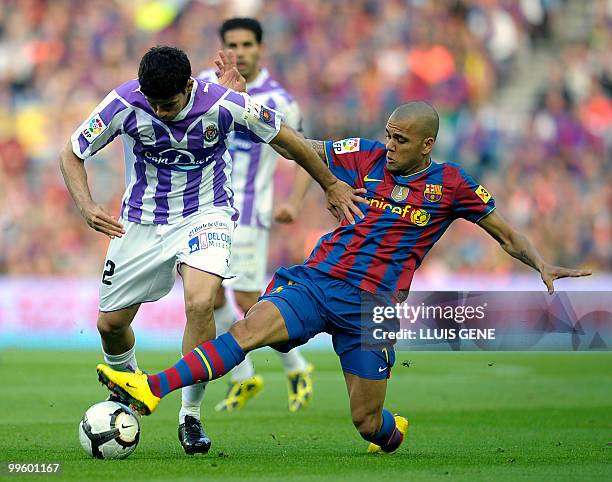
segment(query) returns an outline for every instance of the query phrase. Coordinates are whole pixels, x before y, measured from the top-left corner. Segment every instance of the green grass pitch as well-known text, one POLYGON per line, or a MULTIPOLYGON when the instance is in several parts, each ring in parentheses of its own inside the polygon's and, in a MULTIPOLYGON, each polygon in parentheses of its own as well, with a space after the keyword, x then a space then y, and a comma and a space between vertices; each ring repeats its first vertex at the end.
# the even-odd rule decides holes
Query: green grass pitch
MULTIPOLYGON (((0 354, 0 378, 3 387, 0 402, 0 461, 62 462, 63 474, 56 476, 32 476, 32 480, 190 480, 430 480, 577 480, 612 480, 612 353, 399 353, 387 395, 387 408, 405 414, 412 422, 405 445, 393 456, 366 455, 366 445, 351 425, 345 387, 336 356, 327 352, 308 352, 307 357, 315 363, 315 395, 311 408, 295 415, 287 412, 285 379, 277 357, 270 351, 254 353, 255 364, 266 380, 265 390, 242 411, 231 415, 214 413, 211 409, 227 388, 223 380, 210 384, 203 410, 206 428, 214 443, 208 456, 185 456, 177 440, 177 412, 180 401, 180 393, 173 393, 153 416, 143 418, 140 445, 132 456, 123 461, 101 461, 88 458, 78 445, 77 424, 88 406, 106 397, 105 389, 97 382, 94 367, 101 357, 94 352, 71 352, 5 351, 0 354)), ((174 352, 139 352, 140 367, 152 372, 176 361, 174 352)))

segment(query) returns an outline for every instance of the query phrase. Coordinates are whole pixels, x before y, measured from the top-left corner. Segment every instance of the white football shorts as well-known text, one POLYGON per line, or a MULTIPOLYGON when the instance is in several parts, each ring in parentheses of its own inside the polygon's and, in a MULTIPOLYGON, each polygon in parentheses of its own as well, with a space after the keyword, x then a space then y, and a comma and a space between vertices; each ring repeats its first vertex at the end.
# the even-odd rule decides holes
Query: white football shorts
POLYGON ((231 268, 237 277, 225 281, 223 286, 228 286, 237 291, 252 292, 257 292, 261 293, 265 288, 268 251, 268 230, 239 224, 234 231, 231 259, 231 268))
POLYGON ((217 208, 194 214, 177 223, 160 225, 134 223, 126 220, 122 220, 126 232, 122 237, 112 239, 107 252, 100 288, 100 311, 107 312, 114 311, 140 303, 158 300, 167 294, 172 288, 176 278, 177 269, 182 264, 216 275, 224 279, 233 277, 230 266, 233 233, 235 224, 231 219, 231 214, 222 209, 217 208))

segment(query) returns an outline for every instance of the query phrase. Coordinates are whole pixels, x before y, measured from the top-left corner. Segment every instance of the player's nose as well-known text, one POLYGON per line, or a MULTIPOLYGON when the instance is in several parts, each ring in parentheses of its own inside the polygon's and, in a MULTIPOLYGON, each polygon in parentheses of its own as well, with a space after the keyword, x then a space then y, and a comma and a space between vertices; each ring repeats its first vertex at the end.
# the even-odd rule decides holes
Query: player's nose
POLYGON ((161 109, 157 108, 155 112, 158 118, 162 118, 162 119, 166 117, 168 113, 168 111, 161 109))

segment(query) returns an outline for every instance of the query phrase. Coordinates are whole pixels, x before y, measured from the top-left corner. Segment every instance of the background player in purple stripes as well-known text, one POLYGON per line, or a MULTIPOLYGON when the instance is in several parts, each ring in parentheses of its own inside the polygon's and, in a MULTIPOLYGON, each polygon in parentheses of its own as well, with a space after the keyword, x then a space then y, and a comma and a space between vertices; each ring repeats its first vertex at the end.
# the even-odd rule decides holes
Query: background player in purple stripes
MULTIPOLYGON (((283 122, 275 111, 253 101, 249 95, 236 92, 220 85, 192 78, 190 61, 181 50, 170 47, 154 47, 141 60, 137 79, 129 81, 111 91, 73 135, 60 155, 60 166, 70 193, 89 226, 111 238, 100 287, 100 303, 97 324, 102 340, 105 362, 119 370, 137 370, 134 333, 130 325, 141 303, 158 300, 171 290, 177 270, 183 279, 187 321, 182 344, 183 353, 187 353, 204 340, 214 338, 213 302, 222 280, 231 277, 230 256, 233 229, 239 214, 234 206, 231 182, 232 162, 226 142, 231 131, 239 131, 254 142, 274 144, 289 150, 325 190, 330 206, 353 220, 352 212, 362 214, 353 202, 361 200, 349 186, 335 178, 306 141, 283 122), (120 135, 124 145, 126 172, 126 187, 119 220, 93 200, 89 190, 84 161, 120 135)), ((185 416, 179 426, 179 438, 187 453, 207 452, 211 443, 204 433, 199 418, 185 416)), ((229 68, 220 80, 230 85, 239 72, 229 68)))
POLYGON ((455 219, 464 218, 479 225, 496 240, 507 253, 538 271, 549 292, 554 292, 553 281, 558 278, 586 276, 591 272, 554 266, 544 261, 527 238, 510 227, 495 210, 495 203, 490 193, 455 164, 433 162, 430 155, 437 136, 439 123, 437 112, 425 102, 412 102, 401 106, 392 113, 386 125, 387 143, 355 138, 334 142, 310 141, 314 149, 336 175, 356 188, 365 188, 368 205, 364 208, 365 216, 355 224, 344 222, 332 232, 324 235, 304 264, 278 270, 261 300, 227 333, 198 347, 170 368, 155 375, 129 374, 114 371, 105 365, 98 365, 97 370, 101 381, 144 413, 153 412, 162 397, 171 391, 194 382, 219 378, 243 360, 247 352, 266 345, 285 351, 303 343, 319 332, 330 333, 343 370, 349 396, 353 423, 363 438, 370 442, 368 452, 393 452, 398 448, 408 427, 407 420, 384 409, 387 382, 395 357, 392 344, 364 349, 361 342, 368 319, 361 319, 365 300, 374 300, 391 304, 401 293, 409 290, 413 275, 426 254, 455 219))
MULTIPOLYGON (((237 277, 223 282, 223 286, 231 286, 237 306, 245 313, 255 304, 265 287, 269 230, 273 213, 273 177, 278 155, 271 146, 258 144, 252 141, 244 133, 236 132, 229 137, 229 148, 233 161, 232 182, 235 204, 240 213, 233 239, 231 266, 237 277)), ((246 82, 246 91, 255 102, 272 108, 283 115, 283 122, 302 133, 302 119, 298 105, 285 89, 275 81, 261 64, 263 49, 261 24, 254 18, 231 18, 222 23, 219 32, 224 49, 232 51, 236 57, 236 67, 246 82)), ((308 405, 312 396, 311 367, 296 348, 287 353, 278 352, 288 377, 288 406, 290 411, 294 412, 308 405)), ((257 374, 249 356, 230 373, 231 381, 226 397, 214 408, 219 411, 230 411, 241 408, 263 388, 263 378, 257 374)), ((298 167, 293 191, 286 206, 280 206, 276 213, 279 221, 291 221, 290 213, 295 212, 306 192, 310 178, 304 170, 298 167)), ((214 316, 218 334, 226 332, 236 320, 236 314, 222 287, 217 295, 214 316)), ((215 70, 205 70, 197 76, 202 79, 217 82, 215 70)), ((187 403, 199 412, 199 401, 194 397, 187 403)))

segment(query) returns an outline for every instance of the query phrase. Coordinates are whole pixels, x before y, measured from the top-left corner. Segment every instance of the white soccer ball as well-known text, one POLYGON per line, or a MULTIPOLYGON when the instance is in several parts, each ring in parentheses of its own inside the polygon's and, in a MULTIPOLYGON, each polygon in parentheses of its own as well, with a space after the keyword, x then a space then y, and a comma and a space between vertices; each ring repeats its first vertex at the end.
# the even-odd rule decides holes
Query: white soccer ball
POLYGON ((92 457, 103 459, 123 459, 130 455, 136 448, 139 441, 140 429, 138 417, 125 405, 112 401, 103 401, 92 406, 86 411, 79 425, 79 437, 82 448, 92 457))

